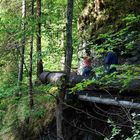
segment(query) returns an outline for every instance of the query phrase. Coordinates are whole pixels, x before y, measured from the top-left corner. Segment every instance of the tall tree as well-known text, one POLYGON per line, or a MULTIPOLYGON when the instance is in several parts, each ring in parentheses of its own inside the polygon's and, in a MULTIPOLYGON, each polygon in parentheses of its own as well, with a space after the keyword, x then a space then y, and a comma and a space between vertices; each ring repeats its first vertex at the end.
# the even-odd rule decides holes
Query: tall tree
POLYGON ((25 25, 26 11, 26 0, 22 0, 22 24, 23 36, 21 41, 20 54, 19 68, 18 77, 18 83, 19 93, 20 91, 20 86, 23 79, 23 70, 24 60, 24 56, 25 42, 26 38, 25 31, 25 25))
POLYGON ((41 55, 42 57, 41 52, 41 0, 37 0, 37 56, 38 54, 37 61, 37 77, 39 77, 39 76, 43 71, 43 65, 41 55))
MULTIPOLYGON (((33 47, 33 41, 34 31, 33 33, 34 28, 32 25, 32 31, 30 43, 30 57, 29 72, 29 103, 31 110, 32 108, 34 103, 33 102, 33 95, 32 91, 33 87, 32 80, 32 61, 33 47)), ((34 0, 32 0, 31 3, 31 8, 32 6, 31 11, 31 17, 33 21, 34 17, 34 0)))
POLYGON ((66 41, 65 56, 65 65, 64 69, 68 77, 68 81, 69 79, 71 69, 72 57, 73 52, 72 41, 72 26, 73 12, 73 0, 68 0, 67 9, 67 15, 66 30, 66 41))
POLYGON ((72 41, 72 27, 73 11, 73 0, 68 0, 67 3, 67 14, 66 31, 66 41, 65 58, 65 65, 64 69, 67 75, 67 79, 65 80, 64 80, 62 85, 61 86, 61 90, 59 92, 57 103, 56 111, 56 115, 57 129, 57 140, 64 140, 63 134, 63 130, 62 123, 63 125, 62 121, 63 122, 62 118, 64 117, 62 117, 63 111, 63 103, 65 92, 65 90, 66 80, 69 81, 69 79, 71 68, 72 56, 73 52, 72 41))

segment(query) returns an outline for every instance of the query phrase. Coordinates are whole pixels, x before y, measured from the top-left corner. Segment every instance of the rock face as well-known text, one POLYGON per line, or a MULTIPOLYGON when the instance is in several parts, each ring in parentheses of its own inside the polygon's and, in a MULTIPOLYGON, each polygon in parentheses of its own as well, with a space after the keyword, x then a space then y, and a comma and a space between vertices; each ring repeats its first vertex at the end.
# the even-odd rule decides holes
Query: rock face
POLYGON ((79 17, 78 21, 78 25, 79 35, 81 39, 81 45, 80 43, 81 49, 84 45, 85 47, 84 42, 87 42, 87 47, 90 47, 94 53, 98 58, 103 58, 103 55, 108 51, 113 49, 118 55, 120 59, 120 63, 136 64, 140 64, 140 30, 139 26, 140 20, 140 1, 138 0, 122 0, 124 1, 118 0, 93 0, 91 3, 87 4, 87 5, 79 17))

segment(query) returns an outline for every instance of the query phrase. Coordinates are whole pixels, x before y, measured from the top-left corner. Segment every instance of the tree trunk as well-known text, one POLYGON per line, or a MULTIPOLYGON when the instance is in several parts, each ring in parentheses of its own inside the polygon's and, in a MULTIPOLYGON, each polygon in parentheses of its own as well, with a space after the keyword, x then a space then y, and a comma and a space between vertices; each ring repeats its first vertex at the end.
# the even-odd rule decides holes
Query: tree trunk
POLYGON ((66 88, 66 84, 64 83, 66 83, 66 79, 63 78, 62 84, 60 88, 59 93, 57 97, 56 110, 56 119, 57 133, 57 140, 64 140, 63 133, 63 103, 66 89, 64 88, 66 88))
POLYGON ((73 52, 72 43, 72 25, 73 11, 73 0, 68 0, 67 9, 67 16, 66 31, 66 42, 65 57, 65 67, 64 69, 68 77, 67 82, 69 79, 71 68, 72 56, 73 52))
POLYGON ((63 101, 60 96, 61 92, 60 90, 60 93, 59 93, 56 105, 56 119, 57 133, 57 140, 64 140, 63 136, 62 125, 62 121, 63 117, 62 116, 63 110, 62 105, 63 101))
POLYGON ((62 84, 57 100, 56 115, 57 131, 57 140, 64 140, 63 133, 62 122, 63 122, 62 118, 63 120, 63 102, 65 94, 65 91, 66 81, 69 82, 70 73, 71 69, 72 56, 73 52, 72 43, 72 26, 73 10, 73 0, 68 0, 67 9, 67 15, 66 32, 66 41, 65 58, 65 65, 64 70, 67 76, 64 83, 62 84))
MULTIPOLYGON (((61 34, 61 47, 64 48, 65 46, 65 42, 64 44, 65 40, 65 33, 64 28, 61 34)), ((61 70, 65 71, 64 70, 64 64, 65 58, 63 53, 63 56, 62 56, 60 61, 61 65, 60 64, 61 70)))
POLYGON ((41 49, 41 0, 37 0, 37 22, 38 20, 37 25, 37 79, 39 76, 43 71, 43 64, 42 60, 41 56, 42 58, 41 49))
POLYGON ((24 57, 25 42, 26 39, 25 34, 25 21, 24 21, 26 17, 26 0, 22 0, 22 20, 23 18, 22 25, 23 37, 21 41, 20 54, 19 68, 18 77, 18 81, 17 86, 18 84, 19 93, 20 95, 20 92, 21 88, 20 90, 21 83, 23 79, 23 71, 24 57))
MULTIPOLYGON (((32 27, 32 32, 30 44, 30 58, 29 71, 29 105, 32 110, 32 108, 34 103, 33 102, 33 95, 32 91, 33 87, 32 80, 32 61, 33 47, 33 28, 35 27, 32 27)), ((34 0, 32 0, 32 4, 31 13, 32 19, 34 19, 34 0)))

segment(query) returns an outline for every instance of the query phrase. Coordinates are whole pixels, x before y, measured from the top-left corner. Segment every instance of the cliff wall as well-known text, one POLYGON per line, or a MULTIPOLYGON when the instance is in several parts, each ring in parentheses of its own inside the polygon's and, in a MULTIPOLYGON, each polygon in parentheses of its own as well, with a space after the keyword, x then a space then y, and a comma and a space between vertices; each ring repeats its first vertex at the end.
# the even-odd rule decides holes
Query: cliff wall
POLYGON ((119 63, 124 64, 122 63, 133 64, 139 64, 140 62, 140 30, 139 26, 140 20, 140 1, 138 0, 93 0, 92 2, 88 3, 86 7, 84 9, 79 17, 78 22, 78 27, 79 35, 81 39, 81 46, 85 46, 91 48, 96 58, 100 59, 101 62, 103 57, 105 55, 107 51, 113 50, 114 51, 118 54, 119 58, 119 63), (83 43, 86 42, 86 45, 83 43))

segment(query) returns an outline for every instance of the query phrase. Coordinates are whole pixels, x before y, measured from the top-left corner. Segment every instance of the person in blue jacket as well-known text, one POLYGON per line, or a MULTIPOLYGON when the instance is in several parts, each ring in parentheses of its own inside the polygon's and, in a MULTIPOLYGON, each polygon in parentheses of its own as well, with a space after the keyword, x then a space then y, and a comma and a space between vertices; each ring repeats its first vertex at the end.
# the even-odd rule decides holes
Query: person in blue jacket
POLYGON ((118 64, 118 58, 115 52, 108 52, 104 60, 104 66, 107 73, 108 74, 109 74, 116 71, 116 67, 113 67, 111 68, 112 63, 113 64, 118 64))

